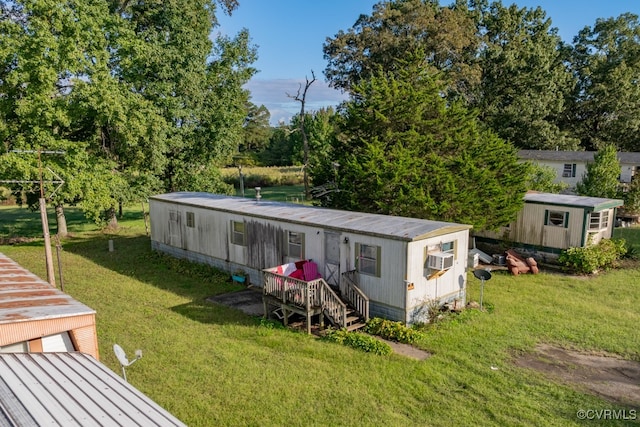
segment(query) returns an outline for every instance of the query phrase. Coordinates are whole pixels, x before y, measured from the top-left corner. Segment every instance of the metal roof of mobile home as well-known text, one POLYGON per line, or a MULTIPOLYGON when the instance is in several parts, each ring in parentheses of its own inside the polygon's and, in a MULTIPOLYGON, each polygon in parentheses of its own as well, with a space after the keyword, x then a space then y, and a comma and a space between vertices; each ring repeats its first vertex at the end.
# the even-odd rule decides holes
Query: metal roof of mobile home
POLYGON ((268 201, 206 193, 186 192, 175 192, 151 197, 152 200, 156 200, 203 208, 266 219, 278 220, 342 231, 352 232, 410 241, 473 228, 469 225, 404 217, 338 210, 290 203, 268 201))
POLYGON ((529 192, 525 194, 524 200, 528 203, 547 204, 552 205, 591 208, 596 211, 611 208, 623 206, 624 200, 582 196, 563 194, 529 192))
POLYGON ((40 320, 91 314, 96 314, 95 310, 77 301, 27 270, 0 252, 0 323, 12 323, 24 321, 40 320))
POLYGON ((14 353, 0 354, 0 426, 184 426, 184 424, 145 395, 126 382, 102 364, 87 354, 75 352, 76 353, 14 353))

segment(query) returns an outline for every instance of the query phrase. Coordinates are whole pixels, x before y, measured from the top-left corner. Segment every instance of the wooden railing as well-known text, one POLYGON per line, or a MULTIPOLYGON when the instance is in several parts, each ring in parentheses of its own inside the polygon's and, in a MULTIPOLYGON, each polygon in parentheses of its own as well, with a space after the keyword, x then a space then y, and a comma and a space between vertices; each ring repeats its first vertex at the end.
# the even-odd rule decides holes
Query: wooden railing
POLYGON ((294 305, 309 311, 313 308, 320 307, 322 311, 329 319, 334 324, 341 327, 346 327, 347 317, 347 306, 340 298, 322 278, 307 282, 302 280, 267 271, 264 271, 264 283, 263 294, 276 298, 285 304, 294 305))
POLYGON ((323 285, 320 289, 320 298, 322 302, 321 306, 324 314, 326 315, 333 324, 342 328, 347 328, 347 306, 323 279, 317 279, 321 280, 323 285))
POLYGON ((313 307, 319 307, 321 303, 319 288, 324 280, 318 279, 308 282, 298 279, 266 271, 264 271, 264 284, 263 293, 275 297, 284 303, 304 308, 308 311, 313 307))
POLYGON ((369 320, 369 299, 357 285, 358 273, 354 270, 350 270, 342 274, 340 280, 340 291, 344 299, 351 304, 358 313, 363 317, 365 322, 369 320))

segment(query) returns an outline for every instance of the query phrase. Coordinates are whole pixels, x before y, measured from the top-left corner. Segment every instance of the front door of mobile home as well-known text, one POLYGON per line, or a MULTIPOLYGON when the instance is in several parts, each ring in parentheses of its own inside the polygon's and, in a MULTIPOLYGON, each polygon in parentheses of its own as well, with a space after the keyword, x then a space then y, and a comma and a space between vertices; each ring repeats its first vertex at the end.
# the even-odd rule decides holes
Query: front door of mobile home
POLYGON ((324 235, 324 259, 325 269, 323 277, 328 284, 332 286, 339 286, 340 274, 340 241, 341 237, 339 233, 325 232, 324 235))

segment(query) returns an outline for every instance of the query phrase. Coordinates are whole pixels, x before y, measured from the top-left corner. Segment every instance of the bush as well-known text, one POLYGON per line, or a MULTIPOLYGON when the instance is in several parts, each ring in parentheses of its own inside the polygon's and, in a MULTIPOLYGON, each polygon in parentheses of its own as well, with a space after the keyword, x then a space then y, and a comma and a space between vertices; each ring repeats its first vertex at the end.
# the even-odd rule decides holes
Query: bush
POLYGON ((380 355, 388 355, 392 353, 392 349, 388 344, 368 335, 356 332, 349 332, 343 329, 339 330, 329 329, 327 333, 322 339, 348 346, 367 352, 369 352, 380 355))
POLYGON ((379 336, 386 339, 402 343, 411 344, 415 343, 421 336, 420 332, 407 326, 402 323, 379 318, 372 318, 367 323, 365 327, 365 331, 370 334, 379 336))
POLYGON ((618 240, 612 239, 603 239, 596 245, 590 245, 586 247, 574 248, 570 248, 562 252, 558 259, 559 263, 578 273, 585 274, 591 274, 596 272, 601 269, 605 269, 615 267, 618 260, 626 254, 626 242, 622 239, 618 240))

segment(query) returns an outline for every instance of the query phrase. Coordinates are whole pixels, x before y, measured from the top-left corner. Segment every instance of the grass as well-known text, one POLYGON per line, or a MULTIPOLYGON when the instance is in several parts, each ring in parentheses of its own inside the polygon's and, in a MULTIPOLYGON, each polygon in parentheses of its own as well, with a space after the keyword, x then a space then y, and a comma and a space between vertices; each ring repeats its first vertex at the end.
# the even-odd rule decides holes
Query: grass
MULTIPOLYGON (((434 355, 425 361, 416 361, 396 355, 378 356, 321 341, 302 333, 276 328, 235 310, 206 302, 205 297, 242 288, 230 282, 227 274, 153 254, 139 214, 133 209, 121 222, 122 230, 109 235, 90 225, 73 223, 73 236, 63 242, 62 262, 64 267, 65 292, 96 310, 101 361, 117 373, 121 372, 111 347, 118 342, 128 354, 141 347, 145 357, 127 369, 128 381, 190 426, 277 425, 405 426, 409 425, 460 426, 547 425, 551 426, 622 425, 627 421, 577 420, 578 409, 614 409, 618 406, 513 365, 512 358, 543 341, 580 350, 615 353, 623 358, 640 361, 640 337, 637 326, 640 321, 640 269, 611 271, 590 279, 550 274, 512 276, 495 272, 491 280, 485 283, 484 303, 493 309, 485 312, 469 310, 454 320, 434 325, 418 345, 434 355), (114 240, 115 252, 108 252, 107 239, 114 240)), ((40 276, 46 277, 40 240, 24 244, 0 246, 0 251, 40 276)), ((5 222, 23 219, 22 212, 0 207, 0 237, 10 230, 38 231, 39 225, 24 224, 17 229, 5 222)), ((468 291, 470 299, 479 299, 480 282, 469 274, 468 291)))

